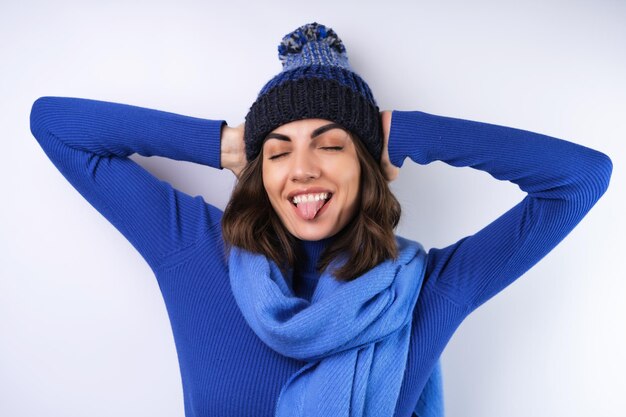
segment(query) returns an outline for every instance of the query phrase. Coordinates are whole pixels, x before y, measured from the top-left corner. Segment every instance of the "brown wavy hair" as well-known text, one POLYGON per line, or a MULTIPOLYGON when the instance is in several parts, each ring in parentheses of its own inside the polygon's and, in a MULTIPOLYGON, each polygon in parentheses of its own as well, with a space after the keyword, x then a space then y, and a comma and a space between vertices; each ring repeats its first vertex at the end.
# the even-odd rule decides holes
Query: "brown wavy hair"
MULTIPOLYGON (((362 142, 352 133, 348 131, 354 143, 361 169, 359 200, 356 213, 349 223, 339 232, 321 255, 317 267, 320 272, 327 268, 334 259, 341 255, 346 255, 346 262, 339 268, 331 271, 337 280, 351 281, 385 260, 397 258, 398 252, 394 231, 400 219, 401 209, 399 202, 392 193, 384 176, 381 167, 366 149, 362 142)), ((262 254, 274 261, 283 272, 294 266, 303 253, 297 239, 284 226, 271 205, 263 184, 262 173, 263 149, 260 154, 246 165, 241 173, 226 207, 221 221, 223 237, 227 245, 237 246, 252 252, 262 254)))

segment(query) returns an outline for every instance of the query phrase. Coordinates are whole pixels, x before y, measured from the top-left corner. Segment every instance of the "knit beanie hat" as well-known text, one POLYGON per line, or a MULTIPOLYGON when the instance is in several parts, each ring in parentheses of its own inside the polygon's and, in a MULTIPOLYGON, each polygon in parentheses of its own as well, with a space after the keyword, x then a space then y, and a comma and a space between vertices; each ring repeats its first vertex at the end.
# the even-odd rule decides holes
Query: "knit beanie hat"
POLYGON ((337 123, 356 135, 362 142, 376 161, 380 161, 382 152, 383 136, 379 110, 369 87, 363 79, 351 69, 343 42, 332 29, 314 22, 302 26, 284 36, 278 47, 278 56, 282 64, 282 71, 269 81, 262 89, 245 118, 244 136, 247 160, 251 161, 259 155, 265 138, 271 131, 283 124, 302 119, 311 118, 326 119, 337 123))

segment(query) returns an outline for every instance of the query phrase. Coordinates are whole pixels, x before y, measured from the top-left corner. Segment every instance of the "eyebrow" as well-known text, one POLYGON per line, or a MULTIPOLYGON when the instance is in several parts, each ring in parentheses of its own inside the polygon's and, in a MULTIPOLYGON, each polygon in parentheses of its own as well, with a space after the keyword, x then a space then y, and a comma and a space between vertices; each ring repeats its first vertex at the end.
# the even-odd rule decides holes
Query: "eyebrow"
MULTIPOLYGON (((344 127, 336 123, 331 123, 320 127, 316 129, 312 132, 310 137, 312 139, 331 129, 338 128, 344 130, 346 129, 344 127)), ((273 138, 284 141, 292 141, 289 137, 285 135, 277 133, 270 133, 266 136, 265 140, 273 138)))

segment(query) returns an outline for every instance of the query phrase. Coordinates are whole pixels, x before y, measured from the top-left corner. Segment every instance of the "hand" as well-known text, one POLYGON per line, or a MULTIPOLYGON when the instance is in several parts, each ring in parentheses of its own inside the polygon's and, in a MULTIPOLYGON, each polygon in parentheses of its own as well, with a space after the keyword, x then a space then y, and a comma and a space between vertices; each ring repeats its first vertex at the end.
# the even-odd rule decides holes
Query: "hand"
POLYGON ((400 169, 392 164, 389 157, 388 151, 388 147, 391 123, 392 113, 391 111, 387 110, 380 112, 382 124, 383 134, 383 150, 381 158, 381 166, 385 177, 388 182, 390 182, 394 180, 398 177, 400 169))
POLYGON ((245 152, 244 131, 244 127, 245 123, 242 123, 235 127, 230 127, 226 125, 222 128, 221 137, 221 166, 230 170, 238 177, 247 163, 245 152))

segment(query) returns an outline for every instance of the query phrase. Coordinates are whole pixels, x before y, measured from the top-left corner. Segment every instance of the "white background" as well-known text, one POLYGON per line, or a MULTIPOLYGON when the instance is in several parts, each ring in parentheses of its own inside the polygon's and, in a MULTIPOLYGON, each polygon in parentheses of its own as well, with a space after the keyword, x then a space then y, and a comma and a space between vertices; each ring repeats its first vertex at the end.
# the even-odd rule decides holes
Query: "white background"
MULTIPOLYGON (((0 416, 183 416, 182 388, 174 343, 165 307, 152 272, 130 243, 79 195, 53 166, 29 131, 29 114, 34 99, 46 95, 71 96, 119 102, 240 124, 263 84, 281 70, 276 48, 282 36, 303 24, 315 21, 333 28, 344 41, 352 67, 368 81, 381 109, 413 110, 516 127, 565 139, 608 153, 615 167, 609 190, 565 240, 521 278, 465 319, 442 355, 447 417, 547 416, 624 416, 626 284, 624 262, 624 162, 626 106, 626 3, 622 1, 383 1, 247 2, 238 1, 98 2, 58 0, 0 3, 0 104, 2 197, 0 207, 0 416)), ((525 194, 513 183, 499 181, 484 172, 435 162, 424 167, 407 160, 393 188, 403 207, 403 219, 397 233, 421 242, 426 248, 443 247, 478 231, 522 199, 525 194)), ((234 182, 232 173, 190 163, 132 155, 149 171, 187 193, 203 195, 208 202, 224 208, 234 182)))

